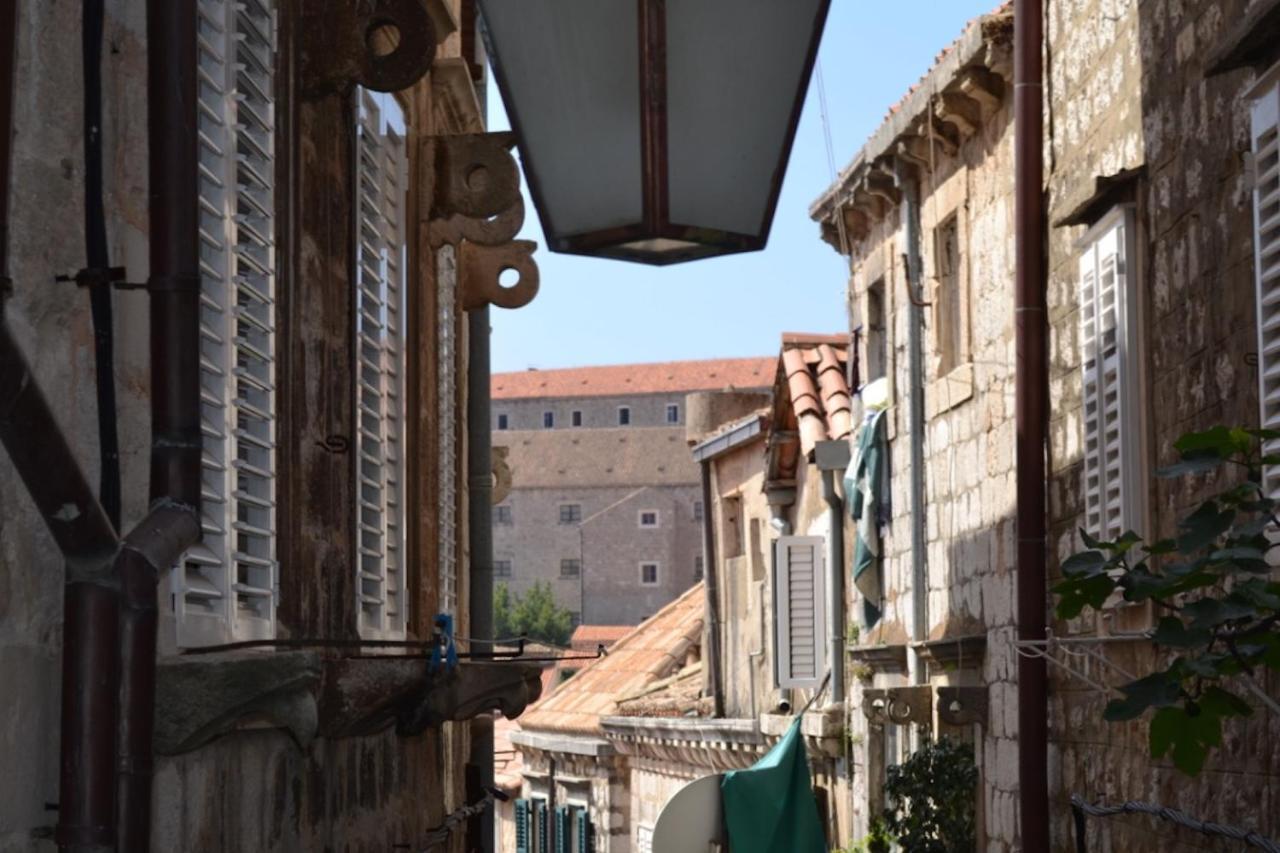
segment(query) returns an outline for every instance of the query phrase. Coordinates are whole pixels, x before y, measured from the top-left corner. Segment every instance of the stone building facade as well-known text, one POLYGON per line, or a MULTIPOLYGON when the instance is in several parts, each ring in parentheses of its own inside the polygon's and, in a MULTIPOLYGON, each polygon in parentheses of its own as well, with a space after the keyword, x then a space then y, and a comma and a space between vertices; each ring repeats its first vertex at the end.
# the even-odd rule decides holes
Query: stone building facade
POLYGON ((505 450, 512 489, 494 511, 495 578, 519 595, 539 582, 551 585, 558 603, 572 612, 579 623, 635 626, 686 590, 701 577, 700 492, 697 467, 692 464, 685 441, 686 394, 705 389, 735 388, 755 391, 769 384, 773 362, 763 358, 531 371, 493 376, 493 444, 505 450))
MULTIPOLYGON (((151 846, 158 850, 386 850, 397 844, 420 847, 448 814, 483 795, 466 781, 473 717, 497 706, 514 716, 539 693, 537 667, 511 663, 482 671, 464 662, 448 677, 424 679, 422 660, 400 654, 374 659, 358 654, 362 639, 429 641, 442 610, 468 631, 466 396, 468 357, 466 310, 488 304, 481 263, 516 267, 522 275, 512 302, 531 297, 536 280, 530 244, 512 244, 504 225, 455 215, 463 182, 444 163, 490 166, 492 195, 468 210, 502 215, 518 202, 518 176, 505 139, 483 135, 484 73, 472 0, 401 4, 370 22, 366 3, 315 7, 293 0, 165 0, 193 27, 176 53, 194 56, 199 78, 183 96, 191 114, 150 139, 183 138, 199 159, 190 177, 200 224, 177 240, 201 266, 150 287, 200 287, 200 333, 185 335, 174 361, 200 365, 200 382, 179 389, 199 409, 203 540, 160 571, 154 777, 148 789, 151 846), (206 647, 246 641, 262 647, 198 655, 206 647), (399 47, 370 32, 389 22, 399 31, 399 47), (299 651, 272 648, 284 639, 300 643, 299 651)), ((100 472, 93 326, 87 289, 53 279, 86 267, 84 131, 80 4, 17 3, 17 28, 0 23, 0 38, 16 43, 13 115, 3 114, 4 153, 12 150, 12 192, 0 201, 8 264, 0 273, 6 343, 0 369, 7 450, 0 458, 0 751, 0 851, 47 851, 51 840, 116 850, 115 791, 150 772, 151 757, 116 761, 114 730, 91 744, 108 809, 89 825, 71 823, 94 806, 59 796, 59 756, 78 784, 86 754, 60 689, 60 659, 74 659, 63 587, 75 581, 49 531, 61 517, 41 517, 20 477, 31 469, 8 442, 25 415, 14 394, 42 390, 74 460, 42 446, 44 488, 63 489, 66 465, 78 463, 95 484, 100 472)), ((150 241, 148 115, 163 84, 148 88, 148 4, 107 1, 102 56, 102 126, 107 254, 130 282, 148 282, 150 241)), ((149 346, 148 288, 112 289, 120 461, 121 535, 147 515, 155 368, 149 346)), ((91 638, 105 665, 92 675, 106 684, 125 654, 103 637, 91 638)), ((467 834, 459 830, 440 849, 462 850, 467 834)), ((175 72, 160 79, 179 90, 185 78, 175 72)))
MULTIPOLYGON (((1257 303, 1268 304, 1269 232, 1255 230, 1255 203, 1267 222, 1274 170, 1254 118, 1257 104, 1275 96, 1280 18, 1276 2, 1087 1, 1046 3, 1045 163, 1048 217, 1050 582, 1061 559, 1082 548, 1078 530, 1112 538, 1128 528, 1162 537, 1221 482, 1156 479, 1155 470, 1176 458, 1172 443, 1183 433, 1221 423, 1254 427, 1260 423, 1258 382, 1272 363, 1257 303)), ((981 778, 979 849, 1021 850, 1018 806, 1017 654, 1014 612, 1014 210, 1009 5, 975 22, 892 111, 879 131, 811 211, 828 242, 850 258, 849 298, 861 383, 887 379, 893 510, 884 532, 884 618, 861 627, 851 648, 853 724, 864 739, 854 758, 854 837, 881 806, 884 764, 902 757, 924 738, 950 733, 973 741, 981 778), (906 275, 914 181, 919 187, 920 289, 913 306, 906 275), (911 512, 911 403, 920 395, 922 512, 911 512), (922 585, 913 581, 912 524, 923 545, 922 585), (920 329, 921 376, 912 390, 912 326, 920 329), (927 711, 918 718, 904 710, 924 698, 927 711), (899 701, 906 725, 891 719, 899 701)), ((1222 747, 1196 780, 1150 756, 1145 721, 1104 723, 1105 689, 1160 663, 1146 632, 1154 626, 1149 608, 1120 605, 1097 617, 1051 622, 1048 756, 1052 850, 1076 849, 1069 797, 1116 802, 1143 800, 1184 810, 1195 818, 1277 834, 1270 795, 1280 768, 1274 748, 1275 719, 1264 713, 1228 726, 1222 747), (1077 663, 1084 647, 1098 656, 1084 673, 1077 663)), ((1215 850, 1203 839, 1168 822, 1131 816, 1086 822, 1088 849, 1215 850)))

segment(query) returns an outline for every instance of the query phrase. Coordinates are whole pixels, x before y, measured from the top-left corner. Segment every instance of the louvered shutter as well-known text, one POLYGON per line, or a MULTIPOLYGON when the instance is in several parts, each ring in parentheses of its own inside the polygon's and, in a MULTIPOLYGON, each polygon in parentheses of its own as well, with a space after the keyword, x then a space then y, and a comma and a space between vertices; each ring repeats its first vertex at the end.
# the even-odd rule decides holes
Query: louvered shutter
POLYGON ((185 554, 175 574, 174 605, 180 647, 274 637, 277 566, 275 555, 275 390, 274 107, 275 19, 271 6, 261 0, 199 0, 197 25, 200 291, 200 349, 202 452, 202 542, 185 554))
POLYGON ((560 806, 556 808, 555 835, 554 848, 556 853, 571 853, 572 836, 571 832, 570 809, 566 806, 560 806))
POLYGON ((550 825, 547 802, 542 799, 534 799, 535 835, 537 846, 537 853, 551 853, 550 842, 550 825))
POLYGON ((578 811, 577 818, 578 853, 595 853, 595 841, 593 829, 587 809, 583 808, 578 811))
MULTIPOLYGON (((1251 112, 1251 138, 1256 172, 1254 194, 1254 243, 1259 335, 1260 425, 1268 429, 1280 429, 1280 81, 1274 68, 1264 79, 1260 91, 1255 89, 1251 112)), ((1268 466, 1264 474, 1264 488, 1271 497, 1280 497, 1280 466, 1268 466)), ((1280 441, 1273 440, 1263 444, 1266 454, 1280 453, 1280 441)))
POLYGON ((403 504, 404 369, 404 319, 405 208, 407 185, 407 160, 403 135, 392 123, 402 117, 392 97, 360 89, 357 164, 357 258, 356 317, 358 450, 356 460, 359 492, 357 514, 359 620, 363 637, 403 637, 406 615, 403 504))
POLYGON ((775 609, 777 615, 775 645, 777 652, 776 671, 778 687, 808 689, 819 687, 826 670, 824 554, 825 541, 822 537, 804 536, 783 536, 775 541, 776 572, 775 609))
POLYGON ((531 853, 529 844, 530 838, 529 815, 529 802, 524 799, 517 799, 514 803, 516 853, 531 853))
POLYGON ((459 319, 456 258, 453 246, 445 245, 437 253, 437 342, 437 428, 438 526, 437 530, 438 596, 441 611, 456 613, 458 588, 457 577, 458 478, 459 417, 457 404, 458 346, 459 319))
POLYGON ((1091 534, 1105 540, 1116 539, 1128 529, 1142 530, 1145 513, 1145 491, 1138 392, 1140 363, 1135 284, 1129 270, 1129 240, 1132 227, 1130 210, 1123 209, 1108 217, 1086 238, 1079 264, 1080 331, 1083 396, 1085 527, 1091 534))

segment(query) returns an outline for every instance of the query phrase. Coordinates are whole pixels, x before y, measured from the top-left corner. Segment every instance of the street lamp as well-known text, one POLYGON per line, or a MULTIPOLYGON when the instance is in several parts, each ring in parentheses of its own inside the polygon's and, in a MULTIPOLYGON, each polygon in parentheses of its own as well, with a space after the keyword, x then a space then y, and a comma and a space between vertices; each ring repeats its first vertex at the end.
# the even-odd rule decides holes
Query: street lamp
POLYGON ((767 238, 830 0, 478 0, 497 81, 516 135, 529 185, 552 251, 662 264, 762 249, 767 238))

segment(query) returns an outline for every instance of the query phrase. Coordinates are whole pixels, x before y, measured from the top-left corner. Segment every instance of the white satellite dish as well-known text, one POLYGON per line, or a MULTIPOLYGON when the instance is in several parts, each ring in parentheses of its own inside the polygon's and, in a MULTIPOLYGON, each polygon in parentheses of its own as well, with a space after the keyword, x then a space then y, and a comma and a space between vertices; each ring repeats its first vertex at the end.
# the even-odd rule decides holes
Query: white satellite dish
POLYGON ((723 820, 721 792, 722 776, 718 774, 699 779, 685 786, 668 801, 657 819, 652 838, 652 850, 656 853, 722 853, 728 849, 723 820))

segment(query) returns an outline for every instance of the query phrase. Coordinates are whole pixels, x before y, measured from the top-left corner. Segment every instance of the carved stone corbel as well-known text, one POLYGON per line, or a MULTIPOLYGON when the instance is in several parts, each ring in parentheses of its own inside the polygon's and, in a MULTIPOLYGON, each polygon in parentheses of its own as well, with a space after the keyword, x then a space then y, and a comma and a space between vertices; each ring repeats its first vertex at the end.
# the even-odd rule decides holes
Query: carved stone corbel
POLYGON ((862 707, 864 714, 871 723, 881 725, 888 723, 899 725, 910 723, 921 725, 932 725, 932 689, 926 685, 880 689, 863 689, 862 694, 862 707))
POLYGON ((982 108, 984 117, 989 115, 1000 108, 1005 90, 1005 82, 1000 76, 983 67, 975 66, 965 71, 959 82, 960 92, 978 102, 982 108))
POLYGON ((524 221, 524 207, 520 191, 518 167, 510 151, 515 141, 511 133, 486 133, 438 137, 425 141, 424 197, 432 199, 429 229, 430 244, 434 250, 446 245, 456 246, 461 304, 467 311, 490 305, 511 309, 522 307, 534 298, 539 286, 539 272, 532 256, 537 243, 514 239, 524 221), (499 280, 505 271, 517 271, 519 278, 513 285, 505 286, 499 280))
POLYGON ((978 102, 961 93, 943 92, 934 99, 934 112, 938 119, 955 127, 961 138, 968 138, 974 135, 981 125, 982 115, 978 102))
POLYGON ((300 5, 298 31, 301 35, 301 90, 304 97, 313 98, 349 92, 355 85, 382 92, 393 92, 408 88, 422 78, 430 69, 436 52, 437 36, 430 14, 419 0, 356 0, 352 2, 308 2, 300 5))
POLYGON ((956 687, 942 686, 937 688, 937 708, 940 721, 946 724, 956 726, 973 723, 986 724, 988 715, 988 689, 984 687, 956 687))

